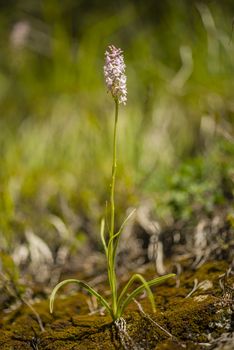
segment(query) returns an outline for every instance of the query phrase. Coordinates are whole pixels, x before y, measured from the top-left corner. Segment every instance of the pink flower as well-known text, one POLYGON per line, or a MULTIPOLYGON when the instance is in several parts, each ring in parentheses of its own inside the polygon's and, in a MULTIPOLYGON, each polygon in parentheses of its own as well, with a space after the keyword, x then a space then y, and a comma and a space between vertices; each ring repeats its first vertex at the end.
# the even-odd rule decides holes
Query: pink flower
POLYGON ((105 53, 105 58, 104 73, 106 84, 108 89, 111 93, 114 99, 121 103, 126 104, 127 98, 127 90, 126 83, 127 79, 125 73, 125 66, 124 59, 121 48, 117 48, 113 45, 110 45, 105 53))

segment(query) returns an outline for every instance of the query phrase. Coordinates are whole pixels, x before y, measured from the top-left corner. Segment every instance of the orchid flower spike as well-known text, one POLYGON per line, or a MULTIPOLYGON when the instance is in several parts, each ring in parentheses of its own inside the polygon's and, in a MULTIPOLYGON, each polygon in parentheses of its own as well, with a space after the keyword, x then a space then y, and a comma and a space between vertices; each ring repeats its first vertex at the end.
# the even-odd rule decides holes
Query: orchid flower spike
POLYGON ((126 83, 127 79, 125 73, 125 68, 126 66, 124 62, 123 52, 120 48, 116 48, 114 45, 110 45, 105 53, 105 58, 104 73, 106 84, 108 89, 111 93, 113 97, 119 104, 122 103, 125 105, 127 100, 127 90, 126 83))

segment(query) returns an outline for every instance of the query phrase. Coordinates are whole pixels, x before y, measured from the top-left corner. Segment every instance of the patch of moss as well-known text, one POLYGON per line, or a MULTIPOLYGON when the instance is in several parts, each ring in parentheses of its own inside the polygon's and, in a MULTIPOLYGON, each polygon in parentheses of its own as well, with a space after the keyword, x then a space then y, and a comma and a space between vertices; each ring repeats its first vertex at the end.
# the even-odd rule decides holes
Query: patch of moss
POLYGON ((62 293, 56 298, 54 315, 49 314, 48 299, 33 305, 39 314, 45 328, 45 332, 41 332, 34 314, 27 307, 23 306, 9 314, 1 314, 0 335, 0 349, 7 350, 26 350, 30 349, 45 350, 80 350, 99 349, 103 350, 122 349, 123 341, 130 344, 134 343, 144 349, 166 350, 179 349, 197 350, 202 348, 198 343, 207 342, 208 333, 215 338, 228 331, 232 316, 229 305, 222 302, 222 291, 219 286, 219 276, 226 271, 228 265, 224 262, 205 263, 199 270, 185 272, 181 275, 179 288, 175 286, 175 282, 172 280, 154 289, 157 311, 153 315, 151 311, 151 306, 147 298, 138 298, 146 314, 142 314, 135 303, 130 304, 124 316, 127 326, 127 334, 120 333, 113 324, 109 316, 101 316, 97 313, 93 315, 88 315, 89 311, 86 294, 80 293, 66 297, 62 297, 62 293), (190 297, 185 298, 193 288, 195 278, 199 281, 208 280, 212 283, 207 290, 198 289, 190 297), (172 334, 172 339, 155 323, 157 323, 172 334))
POLYGON ((189 341, 187 342, 178 341, 169 339, 162 341, 158 346, 157 344, 154 350, 186 350, 201 350, 205 348, 203 347, 198 344, 194 344, 194 343, 189 341))

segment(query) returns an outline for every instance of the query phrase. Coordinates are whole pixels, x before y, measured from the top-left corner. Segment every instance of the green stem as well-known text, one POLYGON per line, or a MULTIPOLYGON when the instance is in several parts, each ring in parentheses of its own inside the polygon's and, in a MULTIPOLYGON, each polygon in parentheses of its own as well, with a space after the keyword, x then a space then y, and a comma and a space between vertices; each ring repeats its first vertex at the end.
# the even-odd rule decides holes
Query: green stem
POLYGON ((117 161, 116 157, 117 149, 117 132, 118 112, 118 102, 119 101, 115 100, 115 115, 114 130, 113 145, 113 149, 112 168, 112 172, 111 191, 110 197, 111 209, 111 221, 110 232, 110 236, 112 236, 114 235, 115 227, 115 185, 116 173, 117 161))
MULTIPOLYGON (((110 227, 110 238, 114 237, 115 231, 115 183, 116 175, 117 161, 116 157, 117 149, 117 133, 118 111, 118 101, 119 100, 115 99, 115 117, 114 126, 113 147, 112 170, 111 186, 110 199, 111 210, 110 227)), ((116 281, 115 262, 115 258, 114 241, 113 239, 109 247, 108 256, 108 273, 111 291, 112 297, 112 303, 113 313, 115 314, 117 310, 117 285, 116 281)))

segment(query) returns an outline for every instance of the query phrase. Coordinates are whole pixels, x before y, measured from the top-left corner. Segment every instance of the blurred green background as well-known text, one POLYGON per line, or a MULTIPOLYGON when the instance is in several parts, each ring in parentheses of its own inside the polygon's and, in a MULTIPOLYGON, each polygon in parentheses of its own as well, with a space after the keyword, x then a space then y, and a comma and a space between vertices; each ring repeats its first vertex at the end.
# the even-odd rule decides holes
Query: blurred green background
POLYGON ((109 192, 114 104, 105 86, 103 75, 104 53, 109 44, 114 44, 124 50, 128 83, 128 102, 126 107, 121 107, 118 139, 117 206, 119 221, 130 206, 137 206, 149 199, 155 214, 166 222, 180 218, 190 218, 198 207, 209 214, 218 206, 233 201, 234 163, 234 33, 232 39, 232 26, 234 14, 234 4, 232 0, 189 1, 183 0, 145 1, 121 0, 117 1, 79 0, 56 1, 10 0, 0 2, 0 232, 0 248, 12 252, 16 242, 24 242, 26 231, 31 230, 54 249, 55 242, 68 241, 76 248, 86 236, 97 238, 100 220, 105 211, 105 205, 109 192))

